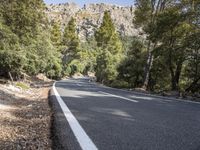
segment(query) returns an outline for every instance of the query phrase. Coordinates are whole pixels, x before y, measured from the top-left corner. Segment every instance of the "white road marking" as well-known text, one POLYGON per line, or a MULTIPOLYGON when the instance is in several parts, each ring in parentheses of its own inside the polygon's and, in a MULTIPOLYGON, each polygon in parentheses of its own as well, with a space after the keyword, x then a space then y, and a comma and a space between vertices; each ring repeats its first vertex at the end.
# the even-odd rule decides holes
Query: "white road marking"
POLYGON ((81 87, 82 85, 78 83, 76 85, 81 87))
POLYGON ((101 93, 112 96, 113 97, 114 97, 122 99, 133 102, 137 103, 138 101, 124 97, 116 95, 115 95, 101 91, 98 91, 101 93))
POLYGON ((105 88, 117 90, 130 93, 131 94, 135 94, 133 93, 146 96, 155 98, 162 99, 162 100, 165 99, 165 101, 173 102, 174 101, 179 102, 192 103, 196 104, 200 104, 200 102, 196 101, 194 101, 182 99, 170 97, 158 96, 160 95, 147 94, 134 91, 130 91, 123 89, 119 89, 110 87, 103 85, 98 85, 105 88))
POLYGON ((166 100, 161 100, 157 98, 149 97, 150 96, 146 97, 148 96, 137 96, 133 95, 129 97, 139 99, 150 101, 154 101, 163 103, 168 102, 172 102, 172 100, 168 100, 164 99, 166 100))
POLYGON ((55 83, 54 82, 53 89, 53 90, 58 102, 59 103, 64 114, 72 130, 80 145, 82 149, 83 150, 98 150, 98 149, 87 134, 81 126, 75 117, 71 112, 58 93, 55 87, 55 83))

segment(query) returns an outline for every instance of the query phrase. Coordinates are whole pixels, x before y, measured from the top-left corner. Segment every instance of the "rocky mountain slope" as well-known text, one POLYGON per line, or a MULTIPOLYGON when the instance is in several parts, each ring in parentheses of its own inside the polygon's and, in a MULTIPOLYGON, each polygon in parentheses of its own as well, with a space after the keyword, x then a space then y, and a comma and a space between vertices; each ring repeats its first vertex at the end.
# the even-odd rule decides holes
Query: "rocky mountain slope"
POLYGON ((50 21, 60 21, 61 23, 62 29, 64 29, 64 27, 68 22, 72 16, 76 18, 77 24, 77 31, 81 39, 83 40, 93 35, 95 31, 100 25, 102 21, 103 15, 106 10, 110 11, 111 15, 112 18, 117 30, 121 36, 131 36, 138 35, 140 31, 134 27, 133 23, 132 22, 134 15, 134 9, 132 6, 128 7, 124 7, 115 5, 103 4, 104 3, 98 4, 92 4, 84 5, 84 7, 80 8, 79 6, 74 3, 67 3, 63 4, 58 4, 54 5, 52 4, 47 6, 46 12, 48 16, 50 21))

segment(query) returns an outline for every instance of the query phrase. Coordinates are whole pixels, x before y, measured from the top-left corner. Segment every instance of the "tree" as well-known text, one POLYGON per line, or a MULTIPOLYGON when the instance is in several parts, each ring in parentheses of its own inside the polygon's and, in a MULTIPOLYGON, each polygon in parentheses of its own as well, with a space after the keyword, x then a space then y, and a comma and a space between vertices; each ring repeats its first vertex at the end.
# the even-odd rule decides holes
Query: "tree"
POLYGON ((64 30, 63 38, 62 40, 62 44, 66 46, 67 47, 64 51, 63 54, 67 54, 71 56, 72 57, 77 57, 78 51, 79 53, 80 43, 79 39, 76 29, 76 20, 72 17, 70 21, 68 23, 64 30))
POLYGON ((188 56, 190 57, 189 51, 191 51, 188 46, 193 43, 188 44, 188 38, 192 33, 193 30, 195 30, 194 26, 192 25, 191 8, 190 8, 184 3, 185 2, 181 3, 173 2, 170 7, 166 8, 165 11, 161 12, 158 16, 155 26, 157 27, 157 29, 152 36, 155 39, 160 42, 160 44, 158 48, 160 53, 165 56, 165 61, 166 65, 170 72, 171 78, 171 89, 176 91, 180 89, 179 84, 183 68, 185 67, 185 62, 188 58, 188 56))
POLYGON ((46 18, 44 14, 44 4, 42 0, 26 0, 28 1, 20 0, 7 0, 1 1, 0 10, 0 70, 0 74, 6 77, 10 72, 16 78, 20 77, 20 73, 26 73, 30 75, 34 75, 38 73, 46 73, 48 76, 48 72, 55 72, 51 77, 56 77, 60 76, 60 57, 55 50, 56 49, 52 44, 49 32, 50 32, 48 23, 46 18))
POLYGON ((145 65, 145 61, 146 49, 145 45, 142 40, 138 39, 138 37, 132 37, 133 39, 132 43, 127 52, 126 56, 120 65, 119 64, 118 71, 119 72, 118 79, 120 80, 124 80, 128 83, 130 87, 140 87, 143 83, 143 75, 144 71, 143 69, 145 65))
POLYGON ((145 69, 144 74, 143 88, 146 90, 148 87, 150 73, 152 66, 154 57, 152 53, 157 44, 157 41, 151 37, 154 33, 156 30, 155 21, 156 23, 157 15, 165 9, 166 5, 170 3, 172 1, 160 0, 136 0, 136 6, 134 22, 136 26, 139 26, 143 28, 143 30, 147 36, 148 43, 147 52, 148 50, 147 56, 145 69))
POLYGON ((104 14, 103 21, 100 27, 95 34, 95 38, 97 42, 97 45, 101 50, 98 56, 97 55, 97 60, 96 73, 97 79, 99 82, 103 82, 107 83, 113 81, 117 76, 117 65, 118 67, 120 60, 121 62, 122 54, 122 44, 116 31, 109 12, 107 10, 104 14))
POLYGON ((65 28, 64 31, 62 39, 63 50, 62 51, 63 57, 62 61, 63 65, 63 74, 66 75, 71 75, 75 73, 77 73, 75 72, 80 70, 78 68, 77 70, 77 65, 79 66, 76 59, 78 59, 80 58, 79 54, 80 50, 80 43, 76 28, 76 20, 72 17, 65 28))
POLYGON ((148 88, 151 90, 169 90, 193 92, 197 91, 198 87, 200 86, 199 71, 199 50, 199 38, 196 38, 199 33, 200 4, 200 0, 180 0, 176 1, 172 0, 136 0, 136 6, 134 22, 136 26, 142 27, 148 43, 147 50, 147 61, 144 73, 144 82, 143 86, 146 90, 148 88))
MULTIPOLYGON (((39 32, 39 27, 40 25, 45 23, 46 20, 44 18, 44 2, 41 0, 11 0, 13 1, 7 0, 1 1, 1 3, 3 9, 3 17, 5 21, 5 24, 10 27, 10 28, 14 33, 20 37, 22 41, 27 39, 30 38, 35 38, 40 31, 39 32)), ((26 41, 25 41, 24 44, 30 44, 25 42, 28 42, 26 41)))
POLYGON ((57 47, 59 47, 61 44, 61 30, 60 23, 58 22, 54 22, 52 23, 51 34, 51 40, 54 46, 55 45, 57 47))
POLYGON ((183 2, 184 6, 184 8, 187 8, 187 11, 184 13, 187 13, 187 17, 189 22, 192 27, 191 34, 186 37, 184 44, 187 48, 187 55, 185 63, 183 72, 184 71, 183 75, 185 82, 184 81, 185 85, 184 86, 185 92, 190 92, 194 93, 196 92, 200 92, 200 48, 200 40, 198 36, 200 35, 200 1, 196 0, 189 1, 189 0, 183 2))

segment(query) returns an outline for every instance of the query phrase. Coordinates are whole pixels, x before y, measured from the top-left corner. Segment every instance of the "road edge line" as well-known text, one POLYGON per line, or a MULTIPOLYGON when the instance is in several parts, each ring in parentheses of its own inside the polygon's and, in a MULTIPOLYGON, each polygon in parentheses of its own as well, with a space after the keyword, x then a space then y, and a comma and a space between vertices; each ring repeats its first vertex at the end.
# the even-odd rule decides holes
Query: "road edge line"
POLYGON ((90 138, 81 126, 75 117, 71 112, 60 96, 55 86, 56 82, 53 85, 53 90, 57 100, 63 112, 65 117, 69 124, 71 129, 82 149, 83 150, 98 150, 98 149, 95 144, 94 144, 90 138))
POLYGON ((151 96, 151 97, 163 99, 176 101, 179 102, 189 103, 196 104, 200 104, 200 102, 196 101, 189 100, 185 99, 178 98, 168 97, 156 95, 148 93, 143 93, 135 91, 131 91, 124 89, 115 88, 111 87, 101 84, 94 83, 97 85, 105 88, 117 90, 127 92, 131 94, 135 94, 143 96, 151 96))

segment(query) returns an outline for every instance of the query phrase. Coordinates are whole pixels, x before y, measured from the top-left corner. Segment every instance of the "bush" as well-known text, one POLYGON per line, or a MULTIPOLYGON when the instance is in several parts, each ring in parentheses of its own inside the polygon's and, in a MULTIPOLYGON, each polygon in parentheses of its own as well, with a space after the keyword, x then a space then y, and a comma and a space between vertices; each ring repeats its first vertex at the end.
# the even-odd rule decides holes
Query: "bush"
POLYGON ((70 63, 65 66, 64 67, 64 71, 63 69, 64 75, 67 75, 71 76, 75 74, 76 73, 83 73, 85 68, 85 64, 80 61, 81 60, 75 59, 74 60, 70 62, 70 63))
POLYGON ((113 81, 110 85, 111 87, 118 88, 130 88, 130 86, 128 82, 121 80, 117 80, 113 81))
POLYGON ((23 56, 19 54, 19 52, 15 51, 17 52, 11 51, 0 51, 0 70, 3 72, 0 72, 2 74, 5 76, 8 76, 9 71, 10 72, 15 76, 19 75, 22 70, 23 67, 25 63, 24 57, 23 56))
POLYGON ((45 72, 48 78, 53 79, 60 79, 62 76, 62 68, 60 60, 57 58, 52 56, 52 58, 51 56, 47 63, 47 65, 45 69, 45 72))

